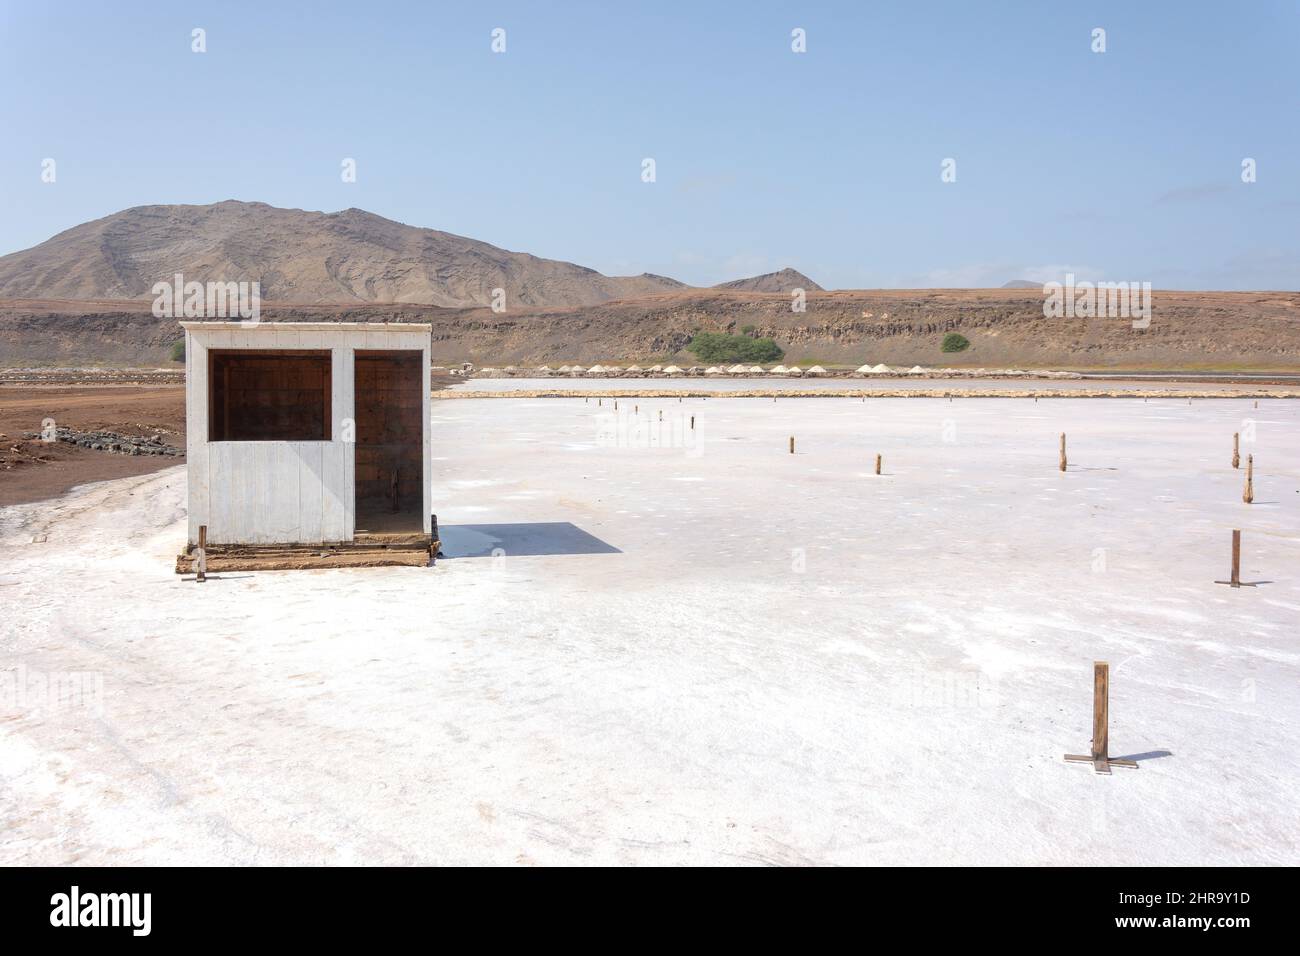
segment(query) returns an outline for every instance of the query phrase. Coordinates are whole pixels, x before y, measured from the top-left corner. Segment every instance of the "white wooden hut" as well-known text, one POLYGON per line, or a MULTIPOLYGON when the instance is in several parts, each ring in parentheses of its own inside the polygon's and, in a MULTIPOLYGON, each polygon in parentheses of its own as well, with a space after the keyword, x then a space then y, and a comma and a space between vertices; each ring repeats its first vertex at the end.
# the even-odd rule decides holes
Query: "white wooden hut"
POLYGON ((430 541, 437 537, 431 516, 430 326, 425 324, 376 324, 189 321, 181 323, 185 331, 189 545, 197 545, 200 526, 206 526, 208 546, 325 546, 430 541))

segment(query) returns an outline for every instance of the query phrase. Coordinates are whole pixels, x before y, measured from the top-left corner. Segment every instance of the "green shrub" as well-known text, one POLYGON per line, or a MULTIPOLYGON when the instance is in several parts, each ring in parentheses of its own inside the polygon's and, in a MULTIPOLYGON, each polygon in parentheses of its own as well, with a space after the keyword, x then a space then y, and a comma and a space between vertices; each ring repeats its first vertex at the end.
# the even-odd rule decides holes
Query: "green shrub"
POLYGON ((959 333, 951 332, 944 337, 941 348, 943 352, 948 353, 962 352, 970 346, 970 341, 959 333))
POLYGON ((766 363, 780 360, 785 352, 770 338, 753 338, 743 335, 729 335, 722 333, 701 332, 695 335, 686 348, 701 361, 710 363, 739 362, 766 363))
POLYGON ((174 362, 183 362, 185 359, 185 342, 183 339, 174 343, 170 351, 170 360, 174 362))
POLYGON ((740 356, 742 360, 758 363, 766 363, 778 361, 783 357, 784 352, 772 338, 763 338, 751 339, 745 338, 742 343, 740 350, 740 356))

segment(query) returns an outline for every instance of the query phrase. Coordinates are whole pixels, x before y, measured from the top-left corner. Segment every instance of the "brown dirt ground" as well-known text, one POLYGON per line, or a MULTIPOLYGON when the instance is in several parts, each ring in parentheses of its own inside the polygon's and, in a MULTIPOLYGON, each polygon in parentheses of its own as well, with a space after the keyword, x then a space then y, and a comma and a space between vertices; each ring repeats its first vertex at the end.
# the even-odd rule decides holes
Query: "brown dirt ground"
POLYGON ((87 449, 68 444, 22 440, 22 433, 40 430, 43 418, 52 418, 60 425, 80 430, 104 429, 131 435, 161 434, 166 444, 185 445, 184 386, 137 387, 133 386, 0 386, 0 507, 54 498, 83 483, 145 474, 178 464, 184 459, 165 457, 137 457, 87 449))

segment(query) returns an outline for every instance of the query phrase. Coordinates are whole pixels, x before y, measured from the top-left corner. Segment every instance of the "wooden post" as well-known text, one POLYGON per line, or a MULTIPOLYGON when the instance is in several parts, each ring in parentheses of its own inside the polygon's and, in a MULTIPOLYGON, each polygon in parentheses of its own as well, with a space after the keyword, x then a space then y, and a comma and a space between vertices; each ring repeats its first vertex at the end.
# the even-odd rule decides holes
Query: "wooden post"
POLYGON ((1234 433, 1233 440, 1233 444, 1232 467, 1235 469, 1239 468, 1240 463, 1239 456, 1239 433, 1234 433))
POLYGON ((880 476, 881 472, 882 462, 882 458, 881 454, 877 454, 875 464, 875 474, 880 476))
POLYGON ((1241 530, 1235 528, 1232 532, 1232 552, 1230 580, 1219 580, 1214 583, 1230 586, 1234 588, 1247 587, 1256 587, 1258 583, 1241 583, 1240 575, 1241 530))
POLYGON ((1253 455, 1248 455, 1247 464, 1245 485, 1243 493, 1243 501, 1248 504, 1253 503, 1253 455))
POLYGON ((795 451, 795 440, 794 436, 790 436, 789 441, 789 453, 794 455, 795 451))
POLYGON ((206 525, 201 525, 199 529, 199 540, 198 549, 196 557, 197 561, 196 566, 196 582, 203 583, 206 579, 206 553, 207 531, 206 525))
POLYGON ((658 421, 662 423, 662 418, 663 414, 662 410, 659 410, 658 415, 658 421))
POLYGON ((1062 432, 1060 436, 1059 467, 1060 471, 1065 472, 1067 468, 1066 439, 1066 434, 1062 432))
POLYGON ((1109 674, 1107 662, 1094 662, 1094 710, 1091 755, 1094 761, 1108 759, 1108 698, 1109 674))
POLYGON ((694 430, 695 426, 695 416, 691 415, 690 418, 690 430, 694 430))
POLYGON ((1241 533, 1239 529, 1234 529, 1232 533, 1232 550, 1231 573, 1230 584, 1234 587, 1240 588, 1240 555, 1241 533))
POLYGON ((1109 666, 1107 662, 1094 662, 1094 705, 1092 742, 1090 755, 1065 755, 1065 761, 1091 763, 1096 773, 1109 775, 1111 765, 1137 769, 1137 763, 1133 760, 1108 757, 1108 712, 1109 666))

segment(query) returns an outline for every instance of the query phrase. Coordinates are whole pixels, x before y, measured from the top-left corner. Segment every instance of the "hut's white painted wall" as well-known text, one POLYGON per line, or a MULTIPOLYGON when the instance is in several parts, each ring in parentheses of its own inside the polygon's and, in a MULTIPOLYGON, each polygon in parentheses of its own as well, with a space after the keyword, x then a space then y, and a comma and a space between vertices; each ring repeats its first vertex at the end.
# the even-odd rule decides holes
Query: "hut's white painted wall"
POLYGON ((431 531, 430 331, 426 327, 318 325, 261 323, 245 327, 237 323, 186 323, 186 388, 189 542, 197 544, 199 527, 206 524, 211 544, 327 543, 353 540, 355 529, 354 443, 342 441, 344 422, 354 418, 354 356, 356 350, 422 350, 424 415, 423 436, 423 531, 431 531), (208 349, 307 349, 331 351, 331 440, 311 442, 209 442, 208 437, 208 349))

